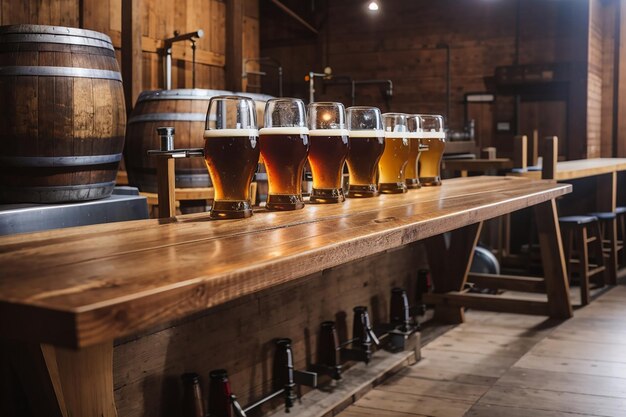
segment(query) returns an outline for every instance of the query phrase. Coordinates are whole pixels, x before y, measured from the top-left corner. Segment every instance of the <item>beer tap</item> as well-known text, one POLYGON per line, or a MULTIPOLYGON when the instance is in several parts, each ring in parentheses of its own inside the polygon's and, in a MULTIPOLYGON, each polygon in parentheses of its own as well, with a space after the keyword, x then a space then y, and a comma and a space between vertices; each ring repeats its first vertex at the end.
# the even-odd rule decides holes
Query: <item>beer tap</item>
POLYGON ((342 367, 341 362, 341 347, 339 343, 335 322, 331 321, 326 321, 321 323, 321 328, 318 346, 318 363, 311 365, 311 369, 319 373, 326 374, 330 376, 333 380, 337 381, 341 379, 341 371, 342 367))
POLYGON ((175 131, 175 127, 159 127, 156 129, 160 142, 160 150, 148 150, 147 155, 157 158, 158 196, 159 218, 169 218, 176 216, 175 205, 175 159, 195 157, 204 157, 204 150, 201 148, 186 148, 176 149, 174 143, 175 131))
POLYGON ((279 338, 275 342, 277 348, 274 363, 274 380, 276 391, 242 410, 242 412, 247 413, 265 403, 281 395, 284 395, 285 407, 285 412, 288 414, 298 398, 295 392, 296 385, 305 385, 313 388, 317 387, 317 373, 306 371, 295 370, 293 362, 293 353, 291 345, 291 339, 285 338, 279 338))
POLYGON ((380 346, 380 341, 372 329, 368 312, 366 306, 356 306, 353 310, 354 314, 353 325, 353 338, 341 345, 341 355, 342 359, 360 361, 367 363, 371 360, 372 352, 372 345, 380 346), (353 344, 351 348, 344 347, 349 344, 353 344))
POLYGON ((396 352, 406 350, 410 348, 414 348, 411 337, 418 329, 418 325, 413 324, 411 315, 411 311, 406 291, 401 288, 393 288, 392 291, 390 305, 390 323, 388 324, 386 348, 392 352, 396 352))

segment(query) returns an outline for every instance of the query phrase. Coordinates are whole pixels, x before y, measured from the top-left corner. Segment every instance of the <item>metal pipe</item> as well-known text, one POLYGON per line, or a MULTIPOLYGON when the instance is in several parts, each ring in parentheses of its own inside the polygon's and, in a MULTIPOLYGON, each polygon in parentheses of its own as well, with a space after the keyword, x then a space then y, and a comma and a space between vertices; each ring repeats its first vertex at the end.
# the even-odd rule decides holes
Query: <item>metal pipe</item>
POLYGON ((265 403, 285 393, 285 389, 283 388, 259 400, 251 405, 247 407, 243 410, 246 414, 247 413, 265 403))
POLYGON ((310 73, 309 71, 309 103, 314 103, 315 86, 314 82, 314 78, 317 77, 323 78, 327 76, 326 74, 322 73, 316 73, 311 71, 310 73))
POLYGON ((202 29, 196 30, 198 31, 186 33, 181 35, 175 30, 174 35, 176 36, 163 40, 163 49, 165 53, 165 71, 164 81, 166 90, 170 90, 172 86, 171 76, 172 72, 172 45, 177 42, 188 40, 192 40, 193 60, 193 67, 192 72, 194 88, 195 88, 195 39, 203 38, 204 34, 202 29))

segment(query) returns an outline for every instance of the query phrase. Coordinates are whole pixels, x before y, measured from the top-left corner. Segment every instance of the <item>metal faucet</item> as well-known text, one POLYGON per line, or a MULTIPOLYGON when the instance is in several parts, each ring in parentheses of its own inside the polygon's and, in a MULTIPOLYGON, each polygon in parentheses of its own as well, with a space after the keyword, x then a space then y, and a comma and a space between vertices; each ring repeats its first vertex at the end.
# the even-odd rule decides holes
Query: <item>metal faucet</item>
POLYGON ((165 90, 171 90, 172 59, 172 45, 177 42, 188 40, 191 41, 192 46, 192 88, 195 88, 195 61, 196 47, 195 42, 204 36, 204 33, 202 29, 196 30, 198 31, 181 34, 177 31, 174 32, 174 36, 163 41, 164 45, 163 50, 165 54, 165 74, 164 78, 165 82, 165 90))
POLYGON ((285 401, 285 412, 289 413, 298 398, 295 391, 296 385, 306 385, 314 388, 317 387, 317 373, 306 371, 294 370, 293 357, 293 353, 291 345, 291 339, 285 338, 280 338, 275 341, 277 348, 274 366, 274 379, 276 388, 275 392, 263 398, 242 410, 242 412, 247 413, 261 405, 283 394, 285 401))
POLYGON ((353 310, 354 314, 353 325, 353 338, 342 345, 341 355, 342 359, 360 361, 367 363, 371 360, 372 354, 372 345, 380 346, 380 342, 372 328, 368 312, 366 306, 356 306, 353 310), (349 344, 353 344, 351 348, 344 347, 349 344))

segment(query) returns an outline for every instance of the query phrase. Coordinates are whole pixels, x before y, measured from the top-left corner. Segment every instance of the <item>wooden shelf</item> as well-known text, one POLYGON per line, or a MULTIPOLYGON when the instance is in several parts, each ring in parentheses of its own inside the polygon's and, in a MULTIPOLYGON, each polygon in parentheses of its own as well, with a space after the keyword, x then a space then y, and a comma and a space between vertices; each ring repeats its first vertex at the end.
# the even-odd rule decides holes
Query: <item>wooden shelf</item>
POLYGON ((0 333, 3 337, 73 347, 84 347, 106 342, 147 329, 264 289, 291 281, 318 271, 554 199, 571 191, 571 185, 509 177, 471 177, 444 181, 443 187, 427 187, 401 195, 387 195, 371 199, 351 199, 340 205, 311 205, 297 212, 268 212, 260 208, 251 219, 226 221, 209 221, 206 213, 181 216, 168 220, 149 220, 100 225, 0 238, 0 333))

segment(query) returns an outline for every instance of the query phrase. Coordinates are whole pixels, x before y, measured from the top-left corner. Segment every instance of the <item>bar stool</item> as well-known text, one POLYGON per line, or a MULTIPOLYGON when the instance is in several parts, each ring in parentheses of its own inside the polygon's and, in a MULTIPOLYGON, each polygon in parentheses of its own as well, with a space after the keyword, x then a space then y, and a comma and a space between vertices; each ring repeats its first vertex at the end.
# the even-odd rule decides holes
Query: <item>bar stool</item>
POLYGON ((620 241, 618 245, 617 236, 617 214, 614 212, 596 212, 589 215, 596 217, 599 221, 602 240, 602 246, 608 272, 608 283, 611 285, 617 285, 617 262, 618 254, 623 249, 620 241))
MULTIPOLYGON (((581 304, 586 306, 589 302, 589 291, 590 277, 604 273, 606 273, 599 222, 597 218, 593 216, 566 216, 559 218, 559 222, 563 239, 564 249, 568 276, 571 282, 575 272, 580 277, 581 299, 581 304), (590 253, 595 264, 590 263, 590 253)), ((598 285, 603 286, 605 282, 603 274, 597 281, 598 285)))

